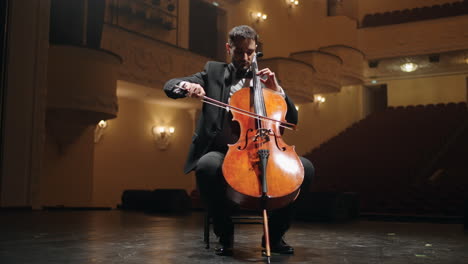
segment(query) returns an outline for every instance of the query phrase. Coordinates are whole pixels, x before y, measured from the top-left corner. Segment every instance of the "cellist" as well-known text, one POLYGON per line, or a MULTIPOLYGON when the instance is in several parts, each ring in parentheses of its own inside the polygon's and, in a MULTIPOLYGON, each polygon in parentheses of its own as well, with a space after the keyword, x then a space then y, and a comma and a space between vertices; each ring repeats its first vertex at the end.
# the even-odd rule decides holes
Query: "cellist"
MULTIPOLYGON (((230 217, 233 209, 232 202, 225 196, 226 184, 221 169, 225 155, 228 149, 227 145, 235 143, 239 135, 239 127, 237 123, 232 121, 232 114, 221 108, 208 104, 204 104, 194 133, 184 170, 185 174, 195 170, 196 180, 200 195, 207 209, 213 220, 214 231, 219 239, 219 244, 215 249, 216 255, 232 255, 234 242, 234 227, 230 217)), ((250 85, 252 77, 248 75, 257 46, 257 33, 250 26, 242 25, 233 28, 229 33, 226 50, 231 62, 227 63, 210 61, 206 63, 204 70, 189 76, 170 80, 163 86, 167 96, 175 99, 187 97, 201 98, 206 96, 227 104, 231 96, 237 91, 250 85)), ((269 224, 270 244, 271 252, 279 254, 294 254, 294 248, 285 242, 284 235, 289 228, 293 217, 294 204, 270 212, 269 224)), ((285 93, 275 77, 275 73, 266 68, 258 71, 263 87, 280 93, 285 99, 287 105, 286 122, 297 124, 298 114, 293 102, 285 93)), ((305 158, 300 157, 304 170, 304 180, 301 186, 301 190, 307 190, 314 173, 314 168, 311 162, 305 158)), ((262 237, 262 246, 265 247, 265 239, 262 237)))

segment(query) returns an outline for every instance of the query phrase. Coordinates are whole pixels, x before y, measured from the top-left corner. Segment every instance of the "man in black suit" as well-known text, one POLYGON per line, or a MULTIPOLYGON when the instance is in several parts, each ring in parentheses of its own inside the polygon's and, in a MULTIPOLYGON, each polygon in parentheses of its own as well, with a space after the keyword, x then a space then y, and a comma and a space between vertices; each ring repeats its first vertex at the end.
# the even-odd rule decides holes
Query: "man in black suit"
MULTIPOLYGON (((222 166, 225 155, 228 149, 227 145, 235 143, 239 133, 238 124, 232 121, 232 115, 223 109, 209 104, 204 104, 194 133, 184 170, 186 174, 195 169, 197 183, 200 194, 213 220, 214 233, 219 237, 220 246, 215 249, 217 255, 232 255, 234 228, 230 217, 232 208, 231 203, 226 196, 226 183, 222 174, 222 166)), ((164 90, 168 96, 174 99, 188 97, 200 98, 206 96, 228 104, 231 95, 243 87, 248 87, 250 81, 249 70, 256 52, 257 42, 257 34, 250 26, 236 26, 229 32, 229 40, 226 44, 226 50, 231 59, 231 64, 211 61, 205 65, 204 71, 196 73, 191 76, 169 80, 164 86, 164 90)), ((271 212, 269 223, 271 252, 285 254, 294 254, 294 249, 283 240, 284 233, 289 229, 293 214, 293 204, 271 212)), ((293 102, 285 93, 271 70, 266 68, 258 71, 263 86, 279 93, 284 97, 287 105, 286 122, 297 124, 298 114, 293 102)), ((300 156, 304 169, 304 180, 301 186, 302 190, 306 191, 314 173, 312 162, 300 156)), ((263 240, 261 246, 266 246, 263 240)))

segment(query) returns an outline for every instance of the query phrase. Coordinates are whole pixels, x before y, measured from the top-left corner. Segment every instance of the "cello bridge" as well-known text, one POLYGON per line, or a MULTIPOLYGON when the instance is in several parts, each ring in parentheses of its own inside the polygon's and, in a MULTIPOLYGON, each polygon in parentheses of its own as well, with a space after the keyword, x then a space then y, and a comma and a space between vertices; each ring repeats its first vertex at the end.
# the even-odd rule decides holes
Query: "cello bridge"
POLYGON ((272 132, 271 129, 267 129, 263 128, 264 129, 258 129, 254 139, 253 138, 253 142, 257 142, 260 143, 260 142, 257 141, 260 139, 262 139, 262 141, 261 143, 265 143, 270 141, 270 133, 272 132))

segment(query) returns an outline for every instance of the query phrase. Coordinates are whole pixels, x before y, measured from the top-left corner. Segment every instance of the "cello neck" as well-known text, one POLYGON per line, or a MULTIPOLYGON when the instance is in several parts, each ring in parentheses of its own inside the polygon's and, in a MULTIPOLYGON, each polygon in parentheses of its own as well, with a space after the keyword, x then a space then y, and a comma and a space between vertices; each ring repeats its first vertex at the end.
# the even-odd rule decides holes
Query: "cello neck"
POLYGON ((267 116, 266 111, 265 104, 263 96, 261 83, 259 79, 261 78, 257 75, 258 70, 257 55, 255 55, 252 61, 251 69, 253 76, 253 98, 255 113, 260 116, 267 116))

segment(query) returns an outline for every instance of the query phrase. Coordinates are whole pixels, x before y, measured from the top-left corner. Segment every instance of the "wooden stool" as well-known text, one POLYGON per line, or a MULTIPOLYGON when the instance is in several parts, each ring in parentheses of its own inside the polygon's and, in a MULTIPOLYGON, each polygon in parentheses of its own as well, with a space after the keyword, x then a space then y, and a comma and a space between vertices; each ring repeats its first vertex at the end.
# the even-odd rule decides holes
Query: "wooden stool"
MULTIPOLYGON (((259 224, 263 225, 263 217, 259 216, 250 216, 244 215, 246 216, 234 215, 236 216, 231 216, 231 217, 233 224, 259 224)), ((206 245, 206 249, 210 249, 210 225, 212 224, 212 220, 208 213, 205 213, 204 220, 204 241, 206 245)))

